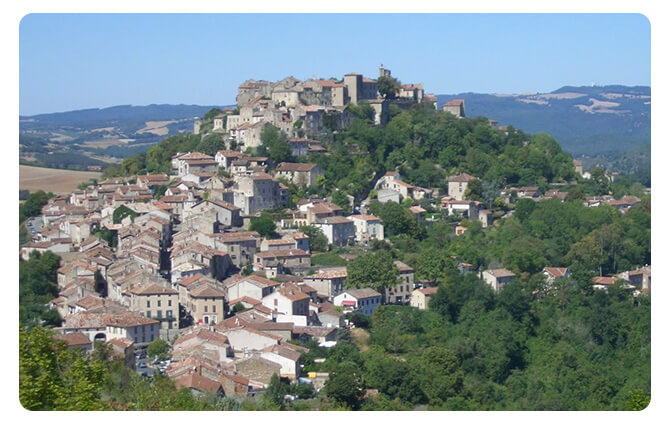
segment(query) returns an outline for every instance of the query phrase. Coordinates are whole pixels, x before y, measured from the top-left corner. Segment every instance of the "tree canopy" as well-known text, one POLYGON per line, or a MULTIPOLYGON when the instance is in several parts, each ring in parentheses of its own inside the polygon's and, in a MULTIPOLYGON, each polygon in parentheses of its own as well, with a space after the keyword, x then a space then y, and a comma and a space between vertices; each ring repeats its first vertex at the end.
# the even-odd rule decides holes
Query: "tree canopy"
POLYGON ((383 249, 375 253, 368 253, 348 262, 347 269, 347 277, 345 281, 345 286, 355 288, 370 287, 381 293, 387 288, 395 285, 399 283, 398 274, 398 270, 393 261, 391 254, 383 249))

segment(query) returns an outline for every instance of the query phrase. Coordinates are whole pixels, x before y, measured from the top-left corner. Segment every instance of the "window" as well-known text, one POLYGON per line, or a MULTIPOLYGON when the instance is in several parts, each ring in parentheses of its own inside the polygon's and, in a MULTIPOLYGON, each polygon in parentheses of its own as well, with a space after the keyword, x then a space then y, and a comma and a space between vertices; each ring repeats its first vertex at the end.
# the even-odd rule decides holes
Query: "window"
POLYGON ((150 301, 148 299, 147 302, 146 307, 149 308, 151 307, 150 301))
MULTIPOLYGON (((151 311, 146 311, 146 316, 149 318, 151 318, 151 311)), ((144 325, 143 327, 143 332, 144 330, 144 325)))
POLYGON ((211 311, 216 313, 216 305, 213 305, 212 309, 213 310, 211 311))
POLYGON ((172 306, 172 301, 170 300, 168 300, 168 305, 169 307, 172 306))
POLYGON ((207 324, 209 323, 209 316, 204 316, 203 319, 206 325, 207 324))
POLYGON ((159 299, 157 302, 157 307, 161 307, 161 302, 159 299))
POLYGON ((162 317, 162 312, 163 311, 159 310, 157 312, 157 316, 160 320, 162 317))
POLYGON ((172 316, 172 310, 167 310, 166 313, 166 317, 168 318, 172 318, 173 314, 172 316))

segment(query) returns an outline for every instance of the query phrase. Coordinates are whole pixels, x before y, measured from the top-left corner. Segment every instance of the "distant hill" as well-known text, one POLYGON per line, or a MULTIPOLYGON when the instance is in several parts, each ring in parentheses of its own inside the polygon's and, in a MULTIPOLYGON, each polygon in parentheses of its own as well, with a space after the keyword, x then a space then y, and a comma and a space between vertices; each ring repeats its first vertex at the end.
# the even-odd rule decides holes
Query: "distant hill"
POLYGON ((510 124, 531 133, 546 132, 554 136, 566 151, 576 156, 622 153, 650 143, 651 124, 650 119, 651 87, 611 85, 612 86, 578 87, 566 86, 549 93, 523 94, 488 94, 466 93, 451 95, 438 95, 439 107, 451 99, 464 99, 467 117, 485 116, 498 121, 500 126, 510 124))
POLYGON ((145 106, 122 105, 105 108, 99 108, 26 116, 20 116, 20 127, 21 131, 44 130, 56 131, 61 128, 87 130, 109 127, 124 128, 129 131, 140 130, 147 121, 164 121, 190 119, 197 117, 201 117, 210 109, 217 106, 152 104, 145 106))
POLYGON ((51 167, 82 170, 94 165, 104 167, 132 155, 143 152, 166 137, 193 130, 193 119, 204 115, 207 111, 216 106, 154 104, 146 106, 138 106, 124 105, 98 109, 89 109, 29 116, 20 116, 20 162, 51 167))

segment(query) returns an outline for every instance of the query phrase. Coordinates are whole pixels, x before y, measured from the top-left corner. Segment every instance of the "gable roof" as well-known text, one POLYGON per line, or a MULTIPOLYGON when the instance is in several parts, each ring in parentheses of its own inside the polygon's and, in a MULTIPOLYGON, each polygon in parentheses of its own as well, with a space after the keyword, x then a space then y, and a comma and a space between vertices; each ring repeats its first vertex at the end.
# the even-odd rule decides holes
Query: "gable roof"
POLYGON ((463 173, 460 174, 455 176, 448 177, 448 182, 467 182, 471 180, 475 180, 476 178, 466 173, 461 172, 463 173))
POLYGON ((159 295, 163 294, 168 295, 175 295, 179 293, 171 288, 166 287, 154 282, 148 282, 137 286, 129 292, 136 295, 159 295))
POLYGON ((189 388, 204 392, 208 392, 213 394, 217 394, 220 389, 223 389, 220 382, 212 380, 203 376, 196 374, 190 374, 175 380, 176 386, 184 388, 189 388))
POLYGON ((423 288, 415 290, 419 292, 420 292, 426 296, 429 296, 434 294, 437 293, 438 289, 438 287, 429 287, 427 288, 423 288))
POLYGON ((283 162, 277 167, 277 171, 305 172, 312 170, 317 165, 310 163, 291 163, 283 162))
POLYGON ((543 271, 556 278, 560 278, 566 276, 568 269, 569 268, 563 267, 545 267, 544 266, 543 271))
POLYGON ((612 285, 618 280, 614 277, 605 277, 597 276, 592 279, 592 283, 594 284, 601 285, 612 285))
POLYGON ((204 284, 195 288, 189 292, 190 296, 198 298, 221 298, 225 297, 225 293, 221 290, 217 289, 213 287, 208 284, 204 284))
POLYGON ((65 341, 68 346, 82 346, 91 344, 91 342, 85 334, 78 332, 73 333, 68 333, 54 336, 54 338, 58 340, 65 341))
POLYGON ((516 276, 515 273, 514 273, 509 270, 504 268, 499 268, 501 269, 490 269, 486 271, 490 273, 495 277, 497 278, 508 277, 512 277, 516 276))
MULTIPOLYGON (((255 256, 265 259, 266 258, 280 258, 303 257, 309 257, 310 255, 309 253, 301 249, 276 249, 278 250, 273 250, 257 252, 255 256)), ((348 219, 347 221, 351 223, 348 219)))
POLYGON ((406 264, 400 261, 394 261, 395 266, 397 267, 400 272, 409 271, 414 271, 414 269, 406 264))
POLYGON ((203 342, 214 343, 222 345, 229 345, 228 339, 226 336, 216 331, 210 331, 209 329, 200 327, 200 329, 195 329, 192 331, 182 335, 174 341, 173 346, 176 347, 187 341, 195 338, 200 340, 203 342))
POLYGON ((364 299, 374 297, 378 297, 382 295, 375 290, 369 287, 354 289, 348 289, 344 292, 358 299, 364 299))
POLYGON ((237 275, 232 276, 225 280, 225 286, 228 288, 243 282, 248 282, 252 284, 262 288, 267 287, 272 287, 280 284, 276 282, 266 278, 253 275, 244 276, 239 274, 235 274, 237 275))

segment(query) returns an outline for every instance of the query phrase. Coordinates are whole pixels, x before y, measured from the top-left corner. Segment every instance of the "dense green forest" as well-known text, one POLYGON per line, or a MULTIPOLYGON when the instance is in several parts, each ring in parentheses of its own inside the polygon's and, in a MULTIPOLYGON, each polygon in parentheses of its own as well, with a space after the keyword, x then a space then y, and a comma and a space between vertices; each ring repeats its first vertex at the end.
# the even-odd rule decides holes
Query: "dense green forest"
POLYGON ((56 311, 46 310, 45 305, 58 295, 57 272, 60 265, 60 257, 48 251, 44 253, 33 252, 27 261, 19 261, 19 320, 21 324, 26 326, 45 325, 60 325, 60 316, 56 311))
POLYGON ((606 292, 582 288, 579 283, 569 280, 560 282, 554 293, 533 297, 530 286, 521 282, 512 282, 498 296, 482 281, 471 275, 466 277, 456 276, 441 286, 428 311, 402 306, 382 306, 377 309, 370 322, 369 336, 345 332, 335 347, 329 350, 314 348, 302 359, 307 370, 327 371, 331 374, 324 392, 328 398, 348 408, 367 410, 409 410, 425 404, 432 410, 640 410, 647 405, 650 395, 650 301, 648 297, 633 298, 617 286, 606 292), (362 400, 363 389, 375 389, 379 394, 373 399, 362 400), (326 358, 325 363, 315 364, 315 358, 326 358))

